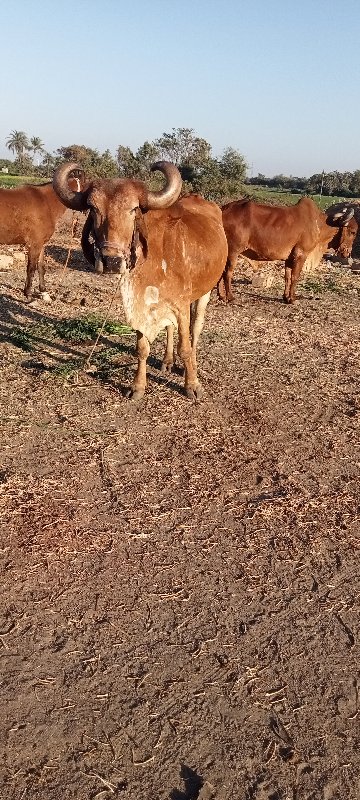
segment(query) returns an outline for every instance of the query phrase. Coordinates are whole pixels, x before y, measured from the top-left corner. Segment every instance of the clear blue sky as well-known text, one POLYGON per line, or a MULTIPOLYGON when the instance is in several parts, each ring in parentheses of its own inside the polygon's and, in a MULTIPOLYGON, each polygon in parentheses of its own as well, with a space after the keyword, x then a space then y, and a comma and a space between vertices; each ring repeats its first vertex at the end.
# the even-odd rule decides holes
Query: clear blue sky
POLYGON ((114 152, 119 144, 134 148, 177 127, 189 127, 211 143, 215 157, 228 145, 243 152, 254 173, 306 175, 325 170, 353 171, 360 168, 360 105, 359 101, 360 23, 360 0, 168 0, 23 0, 2 3, 0 61, 0 157, 10 157, 4 141, 13 128, 41 138, 48 150, 75 143, 114 152))

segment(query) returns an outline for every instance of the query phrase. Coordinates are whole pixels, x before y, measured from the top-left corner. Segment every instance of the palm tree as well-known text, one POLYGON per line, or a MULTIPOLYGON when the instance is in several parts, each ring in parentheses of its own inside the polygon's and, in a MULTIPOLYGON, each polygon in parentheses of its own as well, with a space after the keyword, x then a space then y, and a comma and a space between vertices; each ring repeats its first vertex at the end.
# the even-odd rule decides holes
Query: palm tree
POLYGON ((11 132, 6 142, 7 148, 17 155, 16 156, 20 163, 24 162, 25 151, 30 149, 30 146, 28 138, 25 132, 16 130, 11 132))
POLYGON ((48 151, 44 151, 43 159, 42 162, 42 166, 45 170, 46 172, 46 176, 49 177, 51 171, 53 171, 55 167, 56 158, 49 152, 48 151))
MULTIPOLYGON (((44 144, 39 137, 32 137, 30 140, 30 149, 33 153, 34 158, 37 153, 39 154, 44 152, 44 144)), ((39 158, 37 161, 37 166, 39 166, 39 158)))

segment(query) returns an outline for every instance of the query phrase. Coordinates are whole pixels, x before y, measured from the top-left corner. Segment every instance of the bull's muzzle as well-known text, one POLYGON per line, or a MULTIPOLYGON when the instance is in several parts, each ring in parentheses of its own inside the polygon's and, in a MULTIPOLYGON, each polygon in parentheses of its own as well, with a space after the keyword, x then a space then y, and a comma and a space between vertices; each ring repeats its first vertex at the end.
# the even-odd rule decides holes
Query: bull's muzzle
POLYGON ((103 266, 103 271, 106 273, 118 273, 121 271, 121 267, 123 263, 123 258, 119 256, 102 256, 103 266))

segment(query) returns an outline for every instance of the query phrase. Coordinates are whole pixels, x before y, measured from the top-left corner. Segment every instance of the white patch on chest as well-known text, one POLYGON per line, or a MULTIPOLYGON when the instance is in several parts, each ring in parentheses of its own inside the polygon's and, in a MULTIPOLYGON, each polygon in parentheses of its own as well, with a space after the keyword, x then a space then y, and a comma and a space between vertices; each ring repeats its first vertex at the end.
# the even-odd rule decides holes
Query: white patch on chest
POLYGON ((131 323, 134 311, 134 293, 133 284, 130 276, 128 271, 126 270, 121 278, 120 285, 120 291, 127 324, 131 325, 131 323))
POLYGON ((163 258, 162 262, 161 267, 164 273, 166 274, 167 268, 167 263, 163 258))
POLYGON ((146 305, 150 306, 150 305, 158 303, 159 299, 159 291, 157 287, 153 286, 147 286, 145 292, 144 297, 144 301, 146 305))

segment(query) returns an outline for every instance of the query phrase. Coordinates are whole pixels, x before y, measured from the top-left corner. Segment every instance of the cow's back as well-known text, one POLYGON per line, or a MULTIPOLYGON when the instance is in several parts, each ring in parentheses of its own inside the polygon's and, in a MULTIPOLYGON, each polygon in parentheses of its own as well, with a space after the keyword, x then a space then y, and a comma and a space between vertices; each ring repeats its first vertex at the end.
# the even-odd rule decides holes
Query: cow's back
POLYGON ((274 206, 257 203, 251 200, 245 201, 237 201, 227 204, 223 209, 223 222, 229 246, 229 256, 241 253, 255 260, 285 260, 296 245, 306 250, 311 250, 316 243, 319 227, 319 217, 320 213, 311 198, 302 198, 295 206, 274 206))

